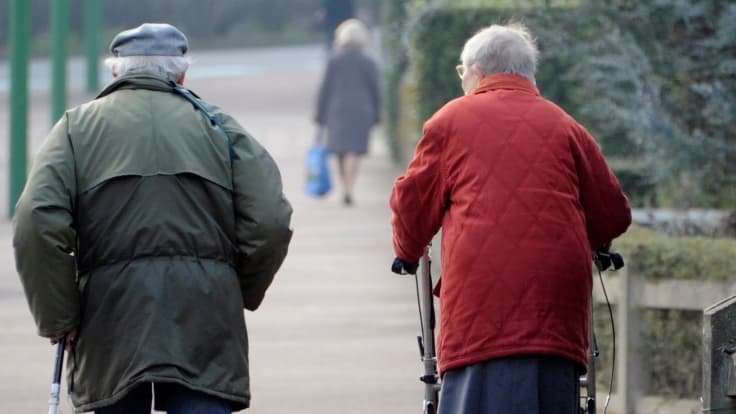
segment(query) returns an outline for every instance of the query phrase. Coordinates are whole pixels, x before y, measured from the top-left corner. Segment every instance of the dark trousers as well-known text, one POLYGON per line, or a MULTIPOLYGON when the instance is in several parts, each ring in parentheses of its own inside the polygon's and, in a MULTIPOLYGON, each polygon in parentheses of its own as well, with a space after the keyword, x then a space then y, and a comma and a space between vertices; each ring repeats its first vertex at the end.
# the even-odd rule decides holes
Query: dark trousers
POLYGON ((232 410, 231 405, 228 401, 174 384, 160 383, 153 384, 147 383, 135 388, 115 404, 95 410, 95 414, 150 414, 153 394, 155 393, 155 410, 160 411, 165 411, 169 414, 230 414, 232 410))
POLYGON ((579 370, 575 363, 562 358, 540 355, 531 355, 495 359, 447 371, 443 376, 441 393, 439 400, 439 414, 578 414, 579 400, 579 370))

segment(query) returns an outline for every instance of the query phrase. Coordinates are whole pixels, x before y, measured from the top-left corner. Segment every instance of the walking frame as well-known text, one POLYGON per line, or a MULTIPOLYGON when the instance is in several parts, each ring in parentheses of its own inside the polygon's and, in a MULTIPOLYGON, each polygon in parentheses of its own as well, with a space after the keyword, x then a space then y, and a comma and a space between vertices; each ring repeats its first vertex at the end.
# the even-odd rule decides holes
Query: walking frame
POLYGON ((423 375, 418 379, 424 383, 423 414, 436 414, 439 400, 439 392, 441 387, 439 374, 438 374, 434 332, 435 328, 435 315, 433 297, 433 286, 431 272, 430 245, 425 251, 418 264, 419 272, 416 265, 408 264, 397 258, 392 266, 392 272, 399 274, 413 274, 415 278, 420 322, 421 336, 417 337, 420 355, 424 370, 423 375))
MULTIPOLYGON (((431 273, 431 245, 429 245, 417 264, 407 263, 397 257, 392 264, 392 272, 401 275, 412 274, 415 278, 420 322, 421 336, 417 337, 421 359, 424 370, 423 375, 419 378, 424 384, 423 414, 436 414, 439 402, 439 392, 441 388, 441 379, 438 374, 434 332, 435 328, 435 314, 433 298, 433 285, 431 273)), ((579 377, 579 388, 585 388, 585 395, 581 395, 580 399, 583 404, 579 408, 580 414, 596 414, 596 359, 599 354, 594 328, 593 308, 594 304, 591 298, 588 357, 588 373, 579 377)), ((624 265, 622 257, 617 253, 600 250, 593 253, 593 260, 598 270, 604 294, 608 302, 602 277, 600 273, 610 267, 614 270, 618 270, 624 265)), ((604 407, 604 414, 608 405, 613 376, 612 371, 609 387, 609 394, 604 407)), ((615 341, 614 343, 613 354, 615 359, 615 341)), ((611 314, 611 322, 613 331, 613 319, 611 314)))

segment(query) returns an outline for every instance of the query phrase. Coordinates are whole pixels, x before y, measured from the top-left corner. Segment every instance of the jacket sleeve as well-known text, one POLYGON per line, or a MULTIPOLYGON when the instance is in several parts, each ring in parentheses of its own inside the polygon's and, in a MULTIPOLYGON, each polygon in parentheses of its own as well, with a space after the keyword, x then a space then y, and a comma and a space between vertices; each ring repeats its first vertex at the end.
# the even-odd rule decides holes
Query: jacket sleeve
POLYGON ((53 128, 36 157, 26 186, 16 206, 13 222, 13 242, 16 265, 30 309, 36 323, 39 335, 46 337, 58 336, 66 333, 79 325, 80 317, 80 300, 76 282, 76 268, 74 255, 76 244, 76 233, 73 222, 76 194, 76 176, 74 155, 67 131, 66 114, 53 128))
POLYGON ((582 126, 576 125, 576 138, 573 147, 580 188, 580 201, 584 210, 588 237, 591 249, 595 250, 609 245, 612 240, 624 233, 631 223, 631 210, 629 202, 622 190, 618 180, 606 162, 594 138, 582 126))
POLYGON ((443 155, 444 137, 430 126, 431 121, 427 121, 422 138, 419 142, 415 154, 404 175, 396 179, 390 199, 390 206, 392 210, 393 247, 396 255, 409 262, 417 262, 422 255, 427 245, 440 228, 449 197, 443 167, 443 155))
POLYGON ((236 264, 245 309, 256 310, 261 303, 270 284, 285 258, 292 235, 290 224, 292 208, 283 193, 281 176, 278 168, 271 156, 258 142, 241 128, 228 131, 233 140, 235 158, 233 162, 233 184, 235 209, 237 253, 236 264))

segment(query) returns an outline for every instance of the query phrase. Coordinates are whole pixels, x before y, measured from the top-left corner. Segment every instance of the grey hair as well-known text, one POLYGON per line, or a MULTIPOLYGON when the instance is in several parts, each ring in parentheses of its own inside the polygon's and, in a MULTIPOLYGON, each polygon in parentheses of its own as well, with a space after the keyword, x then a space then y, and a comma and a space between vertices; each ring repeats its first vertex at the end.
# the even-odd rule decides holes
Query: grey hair
POLYGON ((334 45, 337 50, 353 47, 363 50, 369 46, 370 42, 370 34, 365 24, 361 21, 354 18, 350 18, 339 24, 335 30, 334 45))
POLYGON ((110 57, 105 60, 105 63, 117 77, 133 73, 147 74, 167 79, 178 80, 185 74, 188 69, 190 64, 190 60, 188 56, 126 56, 122 57, 110 57))
POLYGON ((492 25, 481 30, 466 41, 460 59, 467 68, 474 64, 478 67, 484 76, 493 73, 508 73, 523 76, 535 84, 535 74, 539 56, 539 52, 535 40, 530 32, 524 25, 516 23, 505 25, 492 25))

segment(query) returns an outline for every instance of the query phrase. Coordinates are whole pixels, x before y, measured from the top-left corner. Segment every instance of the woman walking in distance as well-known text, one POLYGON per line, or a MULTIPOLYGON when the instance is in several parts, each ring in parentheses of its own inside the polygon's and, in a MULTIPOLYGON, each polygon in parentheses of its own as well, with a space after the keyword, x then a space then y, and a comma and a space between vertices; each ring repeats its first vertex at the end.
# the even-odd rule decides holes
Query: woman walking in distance
POLYGON ((345 205, 353 205, 353 190, 358 171, 360 157, 366 153, 370 130, 380 120, 380 95, 377 66, 365 51, 369 43, 369 33, 365 25, 357 19, 348 19, 340 24, 335 31, 335 53, 330 58, 319 91, 317 106, 316 121, 321 128, 326 128, 328 151, 337 157, 340 179, 344 195, 343 201, 345 205))

